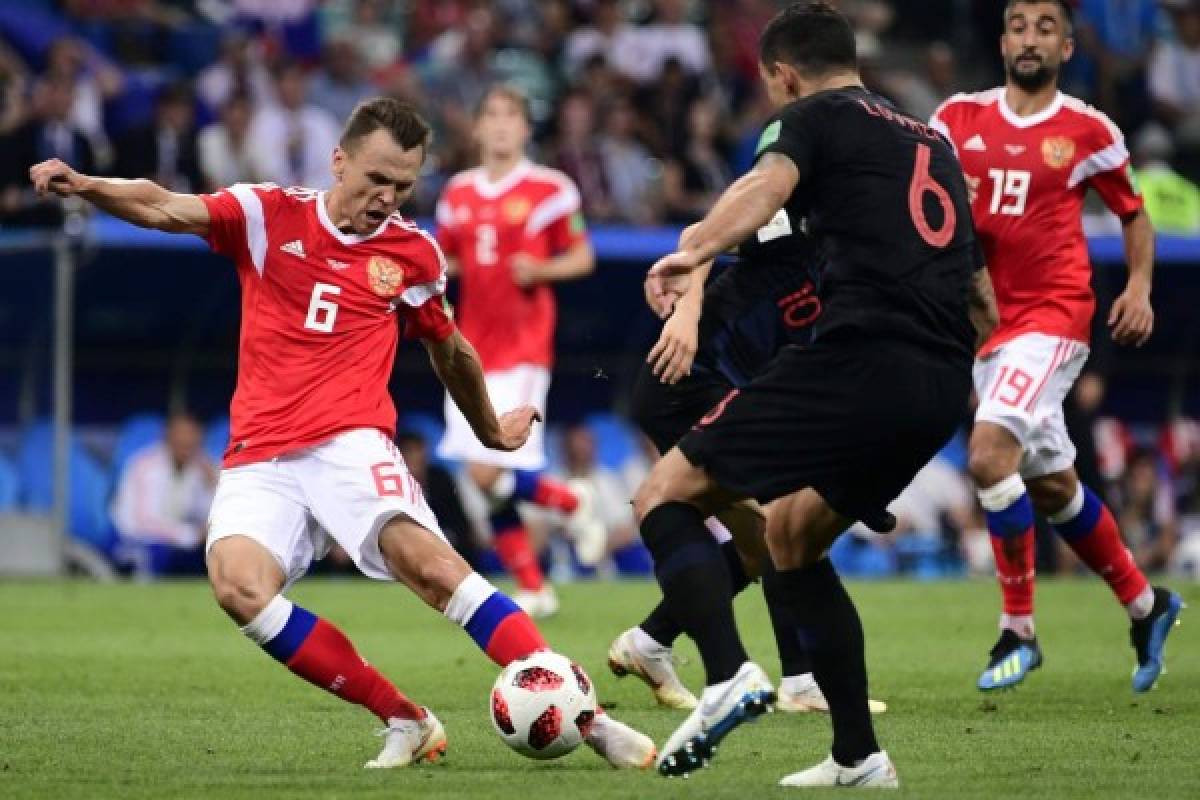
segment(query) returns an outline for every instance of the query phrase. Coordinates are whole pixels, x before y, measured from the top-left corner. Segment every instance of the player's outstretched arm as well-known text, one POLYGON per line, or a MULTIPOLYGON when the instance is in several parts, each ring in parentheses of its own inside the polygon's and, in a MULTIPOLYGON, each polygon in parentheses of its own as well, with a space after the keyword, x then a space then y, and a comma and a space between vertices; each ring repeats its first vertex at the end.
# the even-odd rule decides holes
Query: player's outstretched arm
POLYGON ((1123 241, 1129 273, 1128 281, 1124 290, 1113 303, 1108 320, 1113 339, 1120 344, 1140 346, 1146 342, 1153 332, 1154 314, 1150 299, 1154 261, 1155 235, 1147 213, 1142 209, 1122 221, 1123 241))
POLYGON ((762 156, 752 169, 728 187, 702 221, 687 228, 681 237, 679 247, 680 253, 689 253, 695 262, 692 270, 737 245, 768 223, 784 205, 795 189, 800 177, 798 168, 790 158, 779 153, 769 152, 762 156))
POLYGON ((481 443, 492 449, 511 451, 520 448, 528 438, 533 423, 540 420, 540 414, 531 406, 522 406, 497 417, 489 397, 478 355, 468 340, 456 329, 450 336, 440 341, 429 339, 422 340, 429 354, 434 370, 481 443))
POLYGON ((976 345, 977 349, 983 345, 990 336, 999 321, 999 313, 992 284, 988 270, 982 267, 976 270, 969 287, 968 314, 977 334, 976 345))
POLYGON ((195 195, 173 193, 149 180, 130 180, 83 175, 59 159, 51 159, 30 167, 29 178, 40 195, 52 193, 62 197, 78 196, 110 214, 144 228, 150 228, 175 233, 191 233, 203 236, 208 234, 210 217, 204 202, 195 195))

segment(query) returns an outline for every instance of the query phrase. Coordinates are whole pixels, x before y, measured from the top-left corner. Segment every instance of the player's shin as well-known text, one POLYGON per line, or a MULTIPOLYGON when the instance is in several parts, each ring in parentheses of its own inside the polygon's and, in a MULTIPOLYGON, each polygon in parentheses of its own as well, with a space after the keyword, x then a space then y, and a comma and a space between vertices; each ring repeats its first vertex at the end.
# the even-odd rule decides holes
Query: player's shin
POLYGON ((423 719, 426 712, 407 698, 384 676, 362 659, 346 636, 331 623, 292 603, 281 595, 276 595, 252 621, 240 629, 244 634, 301 678, 349 702, 364 706, 386 723, 398 719, 423 719))
MULTIPOLYGON (((638 627, 661 647, 671 647, 683 630, 677 621, 669 613, 665 599, 656 606, 638 627)), ((750 584, 750 579, 747 575, 733 540, 728 540, 719 545, 729 568, 732 594, 736 596, 750 584)))
POLYGON ((978 496, 985 513, 1003 599, 1002 627, 1011 629, 1020 637, 1027 639, 1034 635, 1033 608, 1035 577, 1035 541, 1033 507, 1021 477, 1014 474, 992 486, 978 490, 978 496))
POLYGON ((531 618, 510 599, 477 573, 471 573, 456 588, 444 612, 447 617, 462 626, 481 649, 498 665, 505 666, 515 660, 549 647, 531 618))
POLYGON ((827 700, 833 724, 834 739, 831 753, 836 762, 847 767, 855 765, 880 749, 875 737, 868 704, 863 632, 857 611, 828 558, 823 558, 814 564, 794 569, 778 571, 771 565, 765 565, 763 580, 769 603, 784 605, 795 627, 795 638, 807 648, 814 675, 827 700))
POLYGON ((664 595, 667 611, 696 643, 705 666, 707 686, 730 680, 748 659, 737 632, 733 611, 729 571, 719 547, 705 526, 699 510, 689 504, 672 502, 660 505, 647 514, 641 524, 641 534, 655 561, 655 572, 664 595))
POLYGON ((1154 602, 1154 593, 1123 541, 1113 515, 1096 494, 1079 482, 1071 501, 1060 511, 1048 517, 1049 523, 1085 564, 1106 581, 1118 599, 1126 608, 1133 619, 1142 619, 1151 612, 1154 602))

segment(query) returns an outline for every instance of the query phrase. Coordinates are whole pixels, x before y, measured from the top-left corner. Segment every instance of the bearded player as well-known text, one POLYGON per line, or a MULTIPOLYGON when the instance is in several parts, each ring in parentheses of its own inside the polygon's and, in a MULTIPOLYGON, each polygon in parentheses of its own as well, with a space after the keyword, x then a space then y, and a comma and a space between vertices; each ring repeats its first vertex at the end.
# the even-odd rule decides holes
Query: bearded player
MULTIPOLYGON (((57 159, 34 165, 29 174, 38 192, 81 197, 109 213, 142 227, 198 235, 235 264, 243 295, 237 386, 231 406, 232 432, 208 522, 207 567, 215 599, 247 637, 301 678, 376 714, 385 725, 383 750, 366 766, 384 769, 436 758, 447 749, 445 730, 431 711, 407 697, 362 658, 338 627, 284 597, 288 587, 337 542, 369 578, 402 582, 428 604, 459 624, 496 663, 503 665, 547 646, 529 616, 469 567, 446 541, 432 512, 392 442, 397 415, 387 386, 400 335, 421 340, 439 377, 481 441, 503 451, 522 447, 539 415, 527 404, 496 417, 474 350, 453 323, 444 305, 445 262, 435 241, 396 212, 412 192, 428 147, 429 127, 411 107, 389 98, 366 101, 354 110, 331 157, 334 186, 329 192, 241 183, 210 195, 175 194, 154 183, 82 176, 57 159)), ((646 766, 654 753, 649 738, 601 714, 586 740, 614 766, 646 766)))
MULTIPOLYGON (((594 254, 584 228, 579 192, 563 173, 531 163, 524 153, 532 132, 527 99, 513 86, 496 85, 485 94, 476 112, 475 134, 480 148, 481 165, 452 177, 437 206, 438 239, 447 257, 451 274, 461 279, 456 318, 465 335, 477 346, 490 396, 499 404, 531 405, 544 415, 552 364, 556 310, 553 283, 583 278, 594 269, 594 254)), ((508 453, 484 445, 472 432, 467 420, 448 396, 445 411, 447 429, 438 451, 443 458, 466 461, 468 476, 489 501, 489 521, 497 554, 518 585, 515 601, 535 618, 557 612, 559 600, 546 581, 517 509, 518 500, 563 512, 582 561, 591 562, 603 556, 606 535, 584 483, 559 484, 545 475, 546 457, 540 428, 535 428, 526 445, 508 453)))
POLYGON ((1135 693, 1151 689, 1163 669, 1164 644, 1183 604, 1179 595, 1150 585, 1125 546, 1114 517, 1093 490, 1081 484, 1073 464, 1077 453, 1067 434, 1061 404, 1086 361, 1095 299, 1090 287, 1090 265, 1080 217, 1086 191, 1092 187, 1121 221, 1129 278, 1106 318, 1115 342, 1140 347, 1153 331, 1153 312, 1150 303, 1154 234, 1140 197, 1129 176, 1129 157, 1122 134, 1103 113, 1057 90, 1058 71, 1074 51, 1072 8, 1060 0, 1011 0, 1006 4, 1001 47, 1007 74, 1006 86, 981 93, 955 96, 936 111, 931 124, 952 141, 972 192, 972 211, 993 282, 1000 315, 999 324, 978 353, 973 376, 979 404, 969 447, 969 464, 987 520, 1003 598, 1000 634, 977 686, 983 691, 1014 686, 1043 663, 1034 625, 1034 512, 1043 515, 1083 562, 1106 581, 1130 617, 1136 664, 1132 683, 1135 693))

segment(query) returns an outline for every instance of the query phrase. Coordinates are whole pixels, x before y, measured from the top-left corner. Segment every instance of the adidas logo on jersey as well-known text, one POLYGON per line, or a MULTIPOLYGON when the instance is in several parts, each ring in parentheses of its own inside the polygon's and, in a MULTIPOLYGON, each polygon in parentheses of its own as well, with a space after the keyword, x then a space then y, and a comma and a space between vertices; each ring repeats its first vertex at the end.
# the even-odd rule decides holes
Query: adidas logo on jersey
POLYGON ((306 256, 302 242, 299 240, 294 240, 280 246, 281 251, 294 255, 301 258, 305 258, 306 256))
POLYGON ((983 152, 987 149, 982 137, 978 134, 977 134, 972 137, 964 144, 963 149, 967 150, 983 152))

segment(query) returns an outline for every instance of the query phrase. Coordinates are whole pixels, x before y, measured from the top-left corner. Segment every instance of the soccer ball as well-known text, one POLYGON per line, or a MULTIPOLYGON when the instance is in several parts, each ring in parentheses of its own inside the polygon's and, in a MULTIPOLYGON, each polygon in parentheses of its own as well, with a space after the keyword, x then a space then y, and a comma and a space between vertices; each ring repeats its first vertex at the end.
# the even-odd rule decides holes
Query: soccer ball
POLYGON ((541 760, 557 758, 570 752, 581 744, 590 728, 596 713, 595 691, 590 679, 579 666, 561 654, 543 650, 511 663, 504 669, 496 681, 491 694, 491 719, 496 730, 505 743, 524 756, 541 760))

